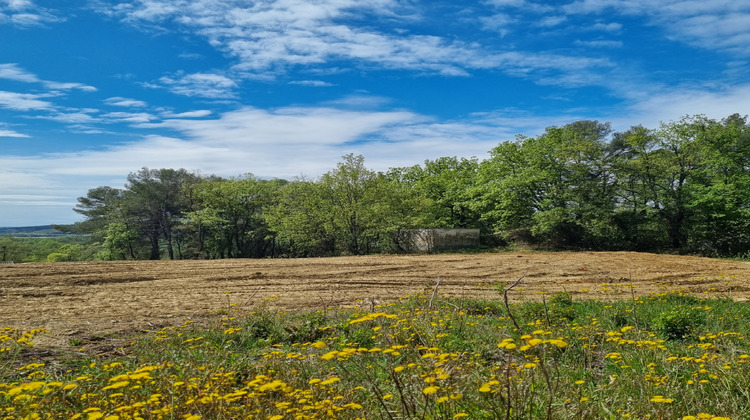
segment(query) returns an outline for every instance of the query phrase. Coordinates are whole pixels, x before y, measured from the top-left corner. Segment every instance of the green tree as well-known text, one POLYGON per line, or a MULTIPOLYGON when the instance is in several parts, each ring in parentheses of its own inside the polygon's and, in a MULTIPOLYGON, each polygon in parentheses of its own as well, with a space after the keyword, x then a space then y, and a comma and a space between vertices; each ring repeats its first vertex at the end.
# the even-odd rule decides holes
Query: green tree
POLYGON ((627 158, 619 164, 619 177, 622 181, 622 200, 634 210, 644 209, 644 214, 655 213, 664 224, 669 245, 673 249, 683 250, 687 244, 689 225, 692 214, 691 203, 696 197, 697 188, 705 181, 703 178, 705 162, 701 138, 705 136, 708 120, 704 117, 696 116, 683 118, 677 122, 662 123, 658 130, 647 130, 641 127, 634 127, 619 138, 618 146, 627 158))
POLYGON ((518 137, 515 142, 503 143, 491 151, 491 158, 483 163, 479 171, 474 206, 491 226, 507 235, 513 230, 527 229, 539 240, 548 241, 557 246, 579 246, 600 248, 612 246, 612 237, 615 231, 611 217, 615 206, 614 197, 617 182, 613 175, 613 164, 616 154, 609 146, 607 139, 611 131, 609 125, 593 121, 580 121, 561 127, 549 127, 542 136, 534 138, 518 137))
POLYGON ((152 169, 144 168, 137 172, 129 174, 124 197, 127 217, 135 220, 138 227, 139 234, 148 239, 150 246, 149 259, 159 259, 161 254, 160 247, 160 239, 164 239, 169 260, 175 258, 173 234, 174 227, 182 220, 185 212, 189 210, 189 204, 185 191, 189 185, 199 182, 200 178, 184 169, 152 169))
POLYGON ((471 204, 472 198, 471 192, 477 180, 477 173, 479 166, 478 160, 474 158, 441 157, 432 161, 426 160, 423 167, 411 167, 415 181, 415 187, 420 194, 427 199, 425 211, 431 213, 436 227, 453 228, 479 228, 480 215, 475 212, 471 204))
POLYGON ((735 113, 721 121, 703 120, 703 130, 698 139, 702 164, 700 168, 702 173, 697 177, 698 185, 693 188, 693 196, 687 206, 691 216, 689 229, 687 229, 688 248, 710 255, 735 256, 750 253, 750 198, 747 193, 750 189, 750 126, 747 122, 747 118, 735 113))
POLYGON ((364 156, 349 154, 342 157, 343 161, 338 164, 336 169, 325 173, 320 180, 322 199, 332 212, 332 226, 336 236, 345 252, 352 255, 369 253, 371 248, 378 239, 377 224, 379 217, 377 213, 379 179, 375 172, 367 169, 364 164, 364 156))
POLYGON ((268 254, 273 243, 265 218, 266 209, 271 205, 275 191, 280 186, 280 181, 264 181, 249 175, 237 179, 203 182, 195 186, 195 195, 199 209, 186 214, 188 219, 205 230, 212 253, 220 257, 263 257, 268 254))
POLYGON ((279 248, 279 252, 283 255, 294 257, 335 255, 336 249, 336 231, 333 211, 330 201, 324 200, 323 185, 309 180, 299 179, 288 183, 279 189, 274 204, 268 211, 266 216, 271 230, 275 233, 279 248))

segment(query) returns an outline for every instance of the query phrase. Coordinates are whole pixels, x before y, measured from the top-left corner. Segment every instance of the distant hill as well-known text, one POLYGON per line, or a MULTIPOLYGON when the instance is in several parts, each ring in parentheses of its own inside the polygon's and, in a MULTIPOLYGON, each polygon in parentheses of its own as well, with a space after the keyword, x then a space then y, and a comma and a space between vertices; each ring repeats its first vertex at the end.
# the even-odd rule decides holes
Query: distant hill
POLYGON ((58 231, 54 229, 52 225, 44 225, 40 226, 14 227, 0 227, 0 236, 27 237, 45 237, 66 236, 70 234, 58 231))

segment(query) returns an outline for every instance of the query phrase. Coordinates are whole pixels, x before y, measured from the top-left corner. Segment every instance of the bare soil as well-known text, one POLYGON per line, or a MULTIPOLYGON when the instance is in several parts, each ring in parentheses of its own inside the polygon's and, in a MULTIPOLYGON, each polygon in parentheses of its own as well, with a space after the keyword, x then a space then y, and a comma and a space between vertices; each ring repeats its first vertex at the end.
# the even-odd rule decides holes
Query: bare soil
POLYGON ((186 318, 201 319, 230 309, 251 312, 261 307, 293 311, 349 306, 368 307, 420 292, 430 293, 440 278, 438 297, 499 298, 495 283, 510 283, 525 275, 520 284, 509 293, 513 300, 539 299, 542 294, 564 290, 572 293, 575 299, 621 299, 681 289, 700 296, 722 296, 742 300, 750 299, 750 263, 696 257, 624 252, 561 252, 557 253, 502 253, 498 254, 386 255, 336 258, 186 261, 138 261, 18 264, 0 266, 0 327, 45 328, 51 332, 46 339, 49 345, 94 341, 99 337, 151 330, 183 323, 186 318))

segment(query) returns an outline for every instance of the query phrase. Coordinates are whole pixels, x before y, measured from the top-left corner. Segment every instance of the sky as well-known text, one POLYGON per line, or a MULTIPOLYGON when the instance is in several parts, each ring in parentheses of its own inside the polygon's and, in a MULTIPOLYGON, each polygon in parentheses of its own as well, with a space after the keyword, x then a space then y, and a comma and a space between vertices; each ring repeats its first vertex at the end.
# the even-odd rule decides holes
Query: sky
POLYGON ((82 218, 73 211, 77 199, 101 184, 123 189, 128 174, 143 168, 183 168, 205 175, 235 177, 250 173, 261 178, 315 178, 332 169, 348 153, 364 155, 366 167, 375 170, 414 165, 445 156, 485 159, 492 148, 519 135, 537 136, 547 128, 581 120, 609 121, 617 132, 638 124, 651 128, 697 113, 717 119, 750 112, 750 2, 733 0, 488 0, 474 1, 428 0, 0 0, 0 227, 74 223, 82 218))

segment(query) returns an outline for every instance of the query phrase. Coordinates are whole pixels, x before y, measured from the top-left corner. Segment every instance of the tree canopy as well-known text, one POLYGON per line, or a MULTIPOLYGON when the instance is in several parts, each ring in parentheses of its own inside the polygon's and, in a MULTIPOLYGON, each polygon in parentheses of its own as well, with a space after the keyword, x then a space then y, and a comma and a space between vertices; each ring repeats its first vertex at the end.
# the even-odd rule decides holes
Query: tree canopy
POLYGON ((746 117, 735 114, 719 121, 700 116, 685 117, 651 129, 637 125, 624 132, 613 132, 609 123, 582 120, 560 127, 549 127, 539 137, 519 137, 497 144, 486 159, 450 157, 426 160, 424 164, 378 172, 366 168, 364 156, 347 154, 335 168, 316 179, 266 180, 248 174, 236 178, 202 177, 182 169, 143 169, 130 175, 123 189, 100 185, 78 199, 76 210, 85 219, 69 229, 90 235, 101 242, 100 259, 214 258, 351 255, 403 251, 403 233, 409 229, 435 227, 480 229, 485 246, 500 246, 522 241, 539 248, 687 252, 716 256, 750 255, 750 127, 746 117))

